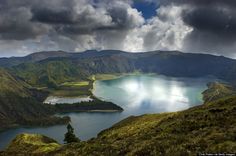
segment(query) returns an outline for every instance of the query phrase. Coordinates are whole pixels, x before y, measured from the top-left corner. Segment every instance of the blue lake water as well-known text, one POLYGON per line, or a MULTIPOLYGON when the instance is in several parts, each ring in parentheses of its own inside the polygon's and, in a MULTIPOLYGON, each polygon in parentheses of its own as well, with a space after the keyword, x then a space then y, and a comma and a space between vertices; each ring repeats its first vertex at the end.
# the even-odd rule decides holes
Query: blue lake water
MULTIPOLYGON (((101 99, 112 102, 119 105, 124 108, 124 112, 108 113, 100 113, 96 112, 90 113, 85 112, 83 113, 73 113, 61 114, 61 116, 66 115, 70 116, 72 120, 72 124, 75 130, 76 135, 83 140, 87 140, 95 136, 102 130, 109 128, 114 124, 127 117, 133 115, 139 115, 149 113, 171 112, 183 110, 198 105, 202 104, 202 97, 201 93, 207 88, 206 84, 214 79, 206 78, 176 78, 157 75, 134 75, 132 76, 127 76, 112 80, 98 81, 94 82, 94 87, 93 94, 101 99)), ((8 130, 4 132, 0 133, 0 149, 3 149, 17 134, 24 133, 34 133, 43 134, 57 140, 58 142, 63 143, 64 133, 66 133, 66 125, 57 125, 59 126, 41 127, 22 127, 8 130)))

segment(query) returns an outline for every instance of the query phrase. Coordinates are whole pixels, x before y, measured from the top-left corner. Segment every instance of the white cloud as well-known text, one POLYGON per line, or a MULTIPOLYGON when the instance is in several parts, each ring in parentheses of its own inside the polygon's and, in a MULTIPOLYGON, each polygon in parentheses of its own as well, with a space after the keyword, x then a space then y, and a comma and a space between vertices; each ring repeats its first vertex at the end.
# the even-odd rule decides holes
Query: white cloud
POLYGON ((192 31, 191 27, 186 26, 182 20, 181 15, 183 9, 182 7, 172 6, 164 6, 166 7, 162 7, 157 10, 157 16, 149 20, 141 27, 135 29, 129 33, 126 37, 125 45, 123 50, 140 51, 149 51, 161 49, 162 50, 182 50, 185 37, 192 31))

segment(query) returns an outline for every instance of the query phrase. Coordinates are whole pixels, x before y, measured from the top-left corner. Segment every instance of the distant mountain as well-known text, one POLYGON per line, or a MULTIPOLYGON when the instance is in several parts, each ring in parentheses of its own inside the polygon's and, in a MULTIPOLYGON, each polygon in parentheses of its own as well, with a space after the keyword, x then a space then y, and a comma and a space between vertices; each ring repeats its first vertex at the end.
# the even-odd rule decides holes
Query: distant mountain
POLYGON ((0 131, 6 128, 19 125, 46 125, 56 123, 64 123, 69 120, 56 117, 53 117, 54 111, 54 109, 52 109, 48 106, 40 103, 32 96, 37 93, 33 92, 24 85, 24 83, 18 80, 11 75, 6 71, 2 69, 0 69, 0 126, 0 131))
POLYGON ((51 51, 49 52, 38 52, 28 55, 24 57, 16 57, 4 58, 0 58, 0 66, 3 67, 9 67, 21 64, 21 63, 34 62, 40 61, 48 58, 53 58, 58 57, 56 58, 64 57, 68 57, 72 54, 66 52, 60 51, 51 51))
POLYGON ((67 52, 61 51, 52 51, 48 52, 41 52, 33 53, 25 57, 26 59, 32 61, 30 62, 35 62, 43 60, 50 58, 55 58, 68 57, 72 55, 72 54, 67 52))
MULTIPOLYGON (((36 53, 19 59, 26 59, 31 60, 17 65, 8 67, 9 71, 16 76, 22 79, 33 86, 56 86, 61 83, 78 79, 85 79, 94 74, 124 73, 138 71, 145 73, 154 73, 178 77, 195 77, 212 76, 226 81, 233 82, 236 80, 236 60, 224 57, 205 54, 200 54, 184 53, 176 51, 157 51, 141 53, 129 53, 121 51, 112 50, 98 51, 92 50, 81 53, 50 52, 36 53)), ((14 64, 9 60, 9 64, 14 64)))
MULTIPOLYGON (((120 52, 106 52, 86 51, 88 52, 74 54, 68 57, 54 58, 48 58, 44 60, 38 61, 36 62, 24 63, 8 68, 11 73, 27 82, 34 86, 46 87, 44 86, 54 87, 63 82, 81 79, 86 79, 93 74, 100 73, 122 73, 133 72, 135 69, 135 67, 131 65, 134 63, 128 58, 120 56, 120 52)), ((127 52, 123 54, 128 54, 127 52)))

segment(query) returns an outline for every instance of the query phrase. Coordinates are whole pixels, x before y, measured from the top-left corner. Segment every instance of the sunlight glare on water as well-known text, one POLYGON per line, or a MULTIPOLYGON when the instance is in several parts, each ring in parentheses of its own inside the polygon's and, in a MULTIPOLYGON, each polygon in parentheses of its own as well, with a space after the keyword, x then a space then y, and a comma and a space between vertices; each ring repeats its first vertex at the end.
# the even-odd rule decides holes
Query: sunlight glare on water
MULTIPOLYGON (((100 131, 110 127, 119 121, 132 115, 140 115, 148 113, 153 113, 170 112, 182 110, 198 105, 202 104, 202 99, 201 92, 205 90, 207 82, 213 81, 212 79, 198 78, 200 79, 182 78, 177 78, 162 76, 135 75, 133 76, 126 76, 121 78, 103 81, 95 81, 93 94, 103 100, 110 101, 124 108, 124 112, 108 113, 90 113, 86 112, 61 114, 61 116, 67 115, 71 117, 72 124, 76 134, 82 140, 86 140, 96 136, 100 131)), ((0 134, 0 150, 7 145, 17 134, 24 133, 34 133, 43 134, 53 138, 63 144, 64 134, 66 131, 66 125, 56 125, 58 126, 42 127, 35 127, 27 128, 21 127, 9 130, 0 134)), ((58 101, 62 103, 73 103, 82 100, 88 100, 90 99, 72 98, 67 98, 59 97, 61 98, 50 97, 49 101, 58 103, 58 101)))
POLYGON ((167 82, 161 81, 149 81, 148 83, 144 81, 137 79, 129 79, 121 82, 121 85, 118 86, 125 94, 129 98, 127 103, 129 103, 127 107, 132 108, 134 108, 141 107, 145 101, 149 103, 150 107, 154 107, 165 108, 167 112, 172 111, 181 110, 189 107, 189 100, 187 96, 186 98, 186 89, 182 83, 180 82, 171 81, 169 85, 165 83, 167 82))

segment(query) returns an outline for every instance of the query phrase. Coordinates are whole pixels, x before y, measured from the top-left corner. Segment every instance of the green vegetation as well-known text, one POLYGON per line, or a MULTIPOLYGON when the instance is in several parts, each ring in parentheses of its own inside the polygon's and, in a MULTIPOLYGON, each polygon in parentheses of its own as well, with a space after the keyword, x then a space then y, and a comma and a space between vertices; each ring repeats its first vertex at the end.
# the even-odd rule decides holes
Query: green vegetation
POLYGON ((86 112, 84 111, 92 112, 96 111, 105 112, 110 112, 123 111, 123 109, 119 106, 111 102, 103 101, 98 99, 94 97, 93 96, 93 100, 91 101, 82 102, 73 104, 57 104, 55 105, 56 111, 61 113, 74 112, 86 112))
MULTIPOLYGON (((7 150, 12 151, 7 154, 9 156, 13 156, 18 155, 23 152, 26 154, 24 155, 41 155, 48 154, 53 151, 54 151, 60 147, 62 146, 59 144, 54 140, 45 136, 36 134, 21 134, 17 136, 7 148, 7 150)), ((0 154, 1 156, 1 152, 0 154)))
POLYGON ((70 121, 70 117, 64 117, 62 118, 54 116, 54 114, 59 113, 79 111, 122 111, 122 108, 112 103, 99 100, 93 97, 93 101, 79 103, 70 105, 66 104, 55 105, 48 105, 40 103, 48 96, 48 94, 52 92, 56 95, 62 96, 66 96, 91 95, 92 81, 85 81, 69 82, 59 86, 55 89, 48 90, 44 88, 40 90, 30 87, 22 81, 17 79, 10 74, 4 69, 0 69, 0 131, 11 127, 15 127, 20 125, 29 126, 45 126, 57 124, 65 124, 70 121))
POLYGON ((24 85, 19 81, 18 81, 11 75, 5 70, 0 68, 0 96, 7 96, 5 95, 9 93, 13 93, 17 94, 22 97, 30 97, 30 95, 29 91, 26 90, 24 85))
POLYGON ((6 71, 0 68, 0 131, 10 127, 14 127, 20 125, 25 125, 30 126, 39 125, 43 126, 55 124, 64 124, 70 121, 69 117, 60 118, 53 116, 56 113, 55 108, 49 105, 44 105, 36 100, 41 98, 42 94, 36 90, 31 90, 26 87, 23 83, 12 76, 6 71))
POLYGON ((89 78, 94 81, 97 80, 106 80, 115 79, 120 77, 124 74, 119 74, 115 73, 117 74, 99 74, 93 75, 89 78))
POLYGON ((89 82, 87 81, 81 81, 77 82, 66 82, 61 85, 63 86, 85 86, 89 85, 89 82))
POLYGON ((228 84, 216 82, 212 83, 210 83, 208 84, 208 88, 207 90, 203 92, 204 98, 202 99, 206 102, 209 102, 226 96, 231 95, 235 95, 236 93, 236 92, 235 88, 234 88, 228 84))
POLYGON ((193 54, 183 53, 176 51, 164 52, 158 51, 146 53, 140 53, 136 54, 117 51, 103 51, 99 52, 95 51, 91 52, 77 53, 75 54, 63 52, 52 52, 38 53, 33 56, 29 56, 18 58, 0 59, 0 66, 7 66, 10 72, 34 87, 43 87, 56 88, 61 84, 67 82, 81 80, 86 81, 94 75, 98 74, 97 79, 110 78, 109 74, 117 74, 137 72, 148 73, 156 73, 170 76, 191 77, 199 77, 211 75, 217 78, 234 83, 236 76, 236 61, 228 58, 216 56, 200 54, 193 54))
POLYGON ((84 155, 159 155, 195 155, 202 152, 215 153, 234 153, 236 148, 236 131, 235 127, 236 123, 236 109, 235 105, 236 101, 236 97, 230 97, 219 100, 210 103, 184 111, 175 113, 154 114, 128 118, 115 125, 111 128, 100 133, 97 138, 80 144, 72 144, 57 151, 54 152, 60 155, 71 155, 75 154, 84 155))
MULTIPOLYGON (((32 60, 17 64, 15 66, 9 65, 8 70, 14 75, 33 87, 39 88, 46 87, 53 95, 60 96, 74 96, 91 95, 90 89, 92 88, 92 82, 95 80, 113 79, 121 76, 127 73, 152 73, 161 74, 169 76, 192 77, 198 77, 211 75, 217 78, 230 82, 235 83, 236 74, 236 61, 222 57, 198 54, 193 54, 181 53, 176 51, 168 52, 164 52, 156 51, 156 52, 132 54, 133 53, 126 53, 119 51, 111 51, 91 52, 92 51, 84 53, 74 54, 62 52, 54 52, 38 53, 34 56, 29 57, 17 58, 21 60, 19 61, 9 59, 8 62, 22 62, 22 59, 32 60), (38 62, 36 58, 40 58, 38 62), (200 60, 202 64, 198 64, 200 60)), ((1 59, 0 64, 1 66, 1 59)))
POLYGON ((78 139, 74 133, 74 128, 70 125, 72 124, 68 124, 67 127, 67 133, 65 135, 64 142, 68 144, 69 143, 73 143, 81 141, 79 139, 79 137, 78 139))
MULTIPOLYGON (((72 155, 114 155, 112 156, 121 155, 156 155, 154 156, 171 155, 179 156, 186 155, 196 155, 199 153, 235 153, 236 145, 236 104, 236 95, 226 95, 223 97, 207 102, 204 104, 184 111, 172 113, 152 114, 139 116, 137 117, 132 116, 116 124, 110 128, 100 133, 98 137, 85 142, 75 143, 69 144, 56 149, 49 154, 44 153, 42 154, 59 156, 72 155)), ((15 148, 7 149, 2 153, 6 155, 20 150, 16 145, 15 148)), ((19 154, 26 154, 23 150, 19 154)), ((11 145, 14 145, 14 140, 11 145)))
POLYGON ((93 86, 91 81, 78 81, 76 82, 66 82, 54 89, 48 89, 51 94, 51 95, 56 96, 63 97, 67 97, 84 96, 88 96, 92 95, 91 90, 93 86))
POLYGON ((71 61, 64 60, 66 61, 58 61, 54 61, 35 63, 24 63, 17 66, 11 68, 10 71, 14 74, 21 78, 26 82, 31 85, 35 87, 40 87, 57 88, 60 84, 68 81, 72 81, 77 79, 78 72, 79 72, 77 68, 72 65, 71 61))

